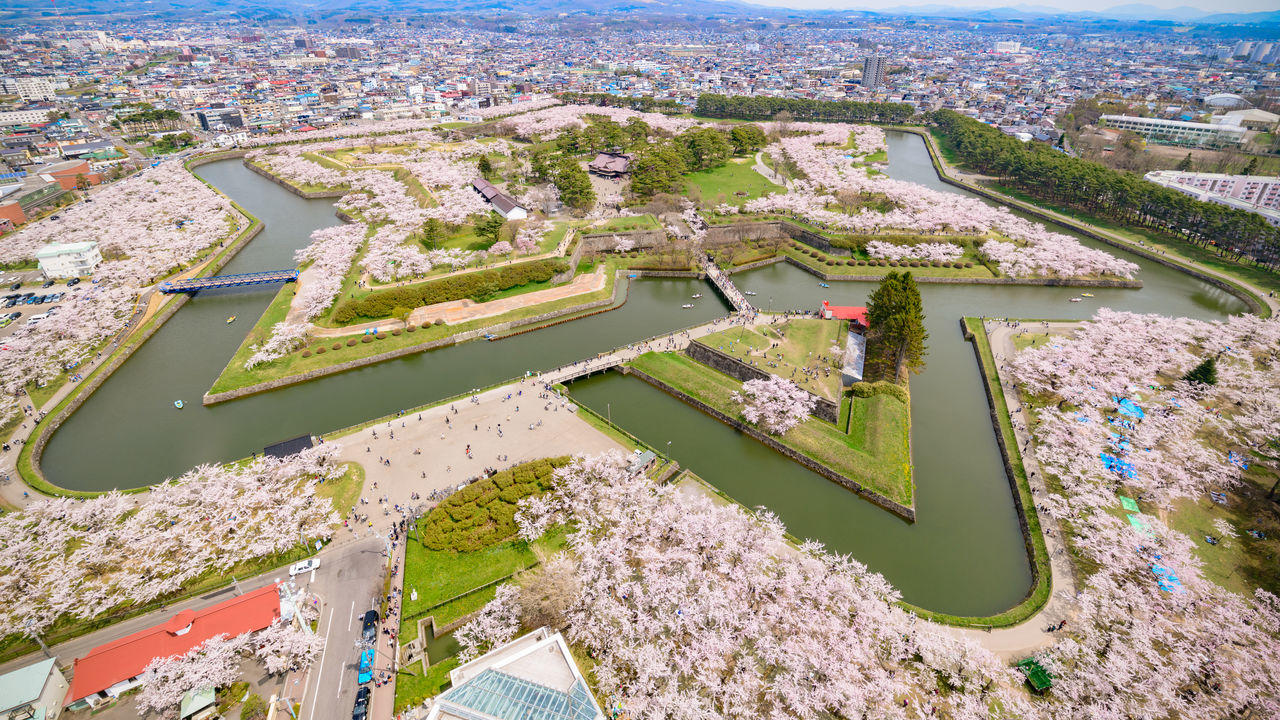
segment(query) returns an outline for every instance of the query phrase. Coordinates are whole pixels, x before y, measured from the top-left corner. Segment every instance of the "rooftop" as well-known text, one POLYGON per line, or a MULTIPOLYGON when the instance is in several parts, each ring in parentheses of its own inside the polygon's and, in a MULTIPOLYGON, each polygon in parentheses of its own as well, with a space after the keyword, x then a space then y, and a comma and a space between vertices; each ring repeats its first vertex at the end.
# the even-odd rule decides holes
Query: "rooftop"
POLYGON ((0 713, 32 703, 39 699, 56 659, 50 658, 27 666, 0 676, 0 713))

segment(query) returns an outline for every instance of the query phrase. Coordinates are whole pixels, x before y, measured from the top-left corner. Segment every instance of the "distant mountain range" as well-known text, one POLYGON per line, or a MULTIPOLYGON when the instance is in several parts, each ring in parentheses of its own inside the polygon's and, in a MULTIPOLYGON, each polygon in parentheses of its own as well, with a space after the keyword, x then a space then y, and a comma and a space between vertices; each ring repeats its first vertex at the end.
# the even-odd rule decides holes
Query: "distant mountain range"
POLYGON ((792 8, 754 3, 744 0, 474 0, 461 4, 453 0, 147 0, 125 4, 115 0, 60 0, 55 7, 46 0, 7 0, 0 3, 0 23, 39 18, 47 22, 56 18, 96 16, 100 20, 131 18, 185 19, 194 17, 227 16, 244 20, 280 20, 290 18, 388 17, 421 14, 488 15, 511 13, 543 16, 565 14, 640 16, 677 16, 690 18, 729 17, 841 17, 854 15, 866 17, 923 17, 981 21, 1114 21, 1126 23, 1157 21, 1194 25, 1246 24, 1251 25, 1280 25, 1280 10, 1249 13, 1212 13, 1186 6, 1167 9, 1145 4, 1124 4, 1102 11, 1068 11, 1047 6, 1024 4, 981 8, 937 4, 903 5, 885 9, 834 8, 826 9, 792 8))
POLYGON ((1068 11, 1051 7, 1021 4, 1017 5, 983 8, 940 5, 906 5, 866 12, 889 15, 1006 20, 1064 18, 1080 20, 1165 21, 1192 24, 1280 24, 1280 10, 1248 13, 1212 13, 1188 6, 1165 8, 1136 3, 1116 6, 1103 11, 1068 11))

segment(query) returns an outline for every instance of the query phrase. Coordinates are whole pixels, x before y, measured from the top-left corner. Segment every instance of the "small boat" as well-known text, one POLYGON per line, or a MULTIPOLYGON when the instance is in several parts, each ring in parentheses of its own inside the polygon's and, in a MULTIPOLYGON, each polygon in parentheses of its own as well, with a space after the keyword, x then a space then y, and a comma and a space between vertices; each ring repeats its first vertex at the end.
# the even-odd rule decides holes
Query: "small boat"
POLYGON ((1078 297, 1073 297, 1069 299, 1069 301, 1075 303, 1082 302, 1082 298, 1078 297))
POLYGON ((751 296, 755 296, 757 293, 754 291, 745 291, 744 295, 751 296))
POLYGON ((692 295, 693 300, 694 299, 698 299, 702 297, 702 293, 697 293, 692 295))
POLYGON ((229 324, 233 323, 236 319, 238 317, 234 315, 227 318, 226 323, 229 324))
POLYGON ((180 409, 184 408, 184 402, 181 400, 175 400, 173 404, 175 408, 180 409))
POLYGON ((818 283, 818 286, 822 288, 830 288, 830 285, 824 282, 820 283, 818 283))
POLYGON ((1085 293, 1081 293, 1081 297, 1085 297, 1090 298, 1094 297, 1094 293, 1083 292, 1085 293))
POLYGON ((496 335, 492 333, 488 333, 484 335, 485 339, 489 341, 492 341, 497 339, 496 335))
POLYGON ((695 307, 693 304, 685 304, 681 306, 681 307, 685 309, 691 309, 695 307))

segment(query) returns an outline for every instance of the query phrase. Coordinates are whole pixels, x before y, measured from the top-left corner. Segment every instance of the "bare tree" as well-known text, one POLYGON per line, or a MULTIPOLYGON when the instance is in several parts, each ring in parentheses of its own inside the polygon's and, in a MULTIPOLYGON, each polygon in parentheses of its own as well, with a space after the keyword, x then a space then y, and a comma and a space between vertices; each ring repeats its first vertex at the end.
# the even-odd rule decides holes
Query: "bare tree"
POLYGON ((567 613, 578 601, 580 590, 575 563, 567 553, 559 553, 534 568, 521 573, 517 578, 522 626, 535 628, 544 626, 554 629, 561 628, 568 624, 567 613))

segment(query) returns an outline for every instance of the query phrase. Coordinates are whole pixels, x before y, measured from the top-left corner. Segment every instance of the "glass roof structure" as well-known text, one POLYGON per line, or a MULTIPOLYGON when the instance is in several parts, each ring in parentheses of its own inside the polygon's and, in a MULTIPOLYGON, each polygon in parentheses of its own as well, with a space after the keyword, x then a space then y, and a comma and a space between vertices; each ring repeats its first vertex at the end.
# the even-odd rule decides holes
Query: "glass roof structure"
POLYGON ((576 680, 566 693, 490 668, 468 681, 442 694, 438 702, 448 705, 443 708, 449 713, 478 720, 593 720, 599 712, 588 690, 581 680, 576 680))

